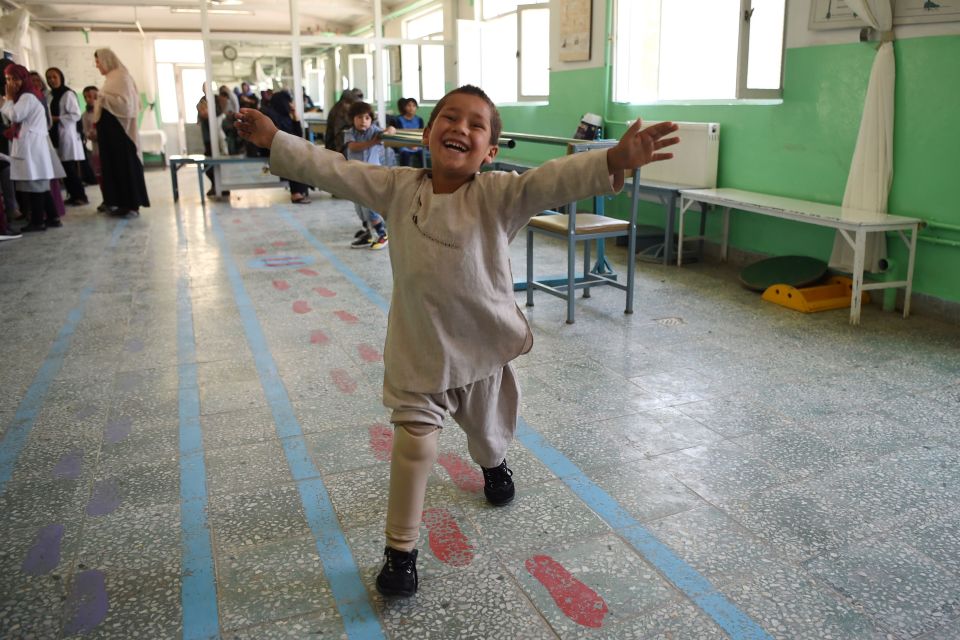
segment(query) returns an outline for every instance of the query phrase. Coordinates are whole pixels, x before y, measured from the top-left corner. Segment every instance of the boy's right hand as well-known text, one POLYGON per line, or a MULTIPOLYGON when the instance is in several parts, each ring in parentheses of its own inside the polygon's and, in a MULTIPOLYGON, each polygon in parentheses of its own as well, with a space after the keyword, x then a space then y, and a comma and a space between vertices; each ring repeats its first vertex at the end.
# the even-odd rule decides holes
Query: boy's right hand
POLYGON ((278 129, 269 117, 257 110, 248 108, 241 108, 239 113, 235 115, 236 130, 241 138, 248 141, 261 148, 269 149, 278 129))

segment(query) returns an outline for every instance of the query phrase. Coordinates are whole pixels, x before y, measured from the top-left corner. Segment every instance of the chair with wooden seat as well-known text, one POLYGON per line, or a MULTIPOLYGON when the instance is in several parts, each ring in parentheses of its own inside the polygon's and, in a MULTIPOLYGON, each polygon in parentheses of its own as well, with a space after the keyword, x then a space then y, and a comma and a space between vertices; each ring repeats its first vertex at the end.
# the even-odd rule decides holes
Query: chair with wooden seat
POLYGON ((626 291, 626 314, 633 313, 633 294, 635 267, 636 224, 638 205, 639 170, 634 170, 630 218, 626 221, 601 215, 576 212, 576 201, 565 207, 566 213, 549 212, 531 218, 527 226, 527 272, 526 277, 527 307, 534 306, 533 297, 534 290, 543 291, 567 301, 567 324, 574 324, 574 299, 576 290, 583 289, 583 298, 589 298, 591 287, 607 285, 626 291), (552 286, 548 282, 534 280, 534 237, 536 233, 566 241, 567 251, 567 274, 566 283, 552 286), (591 267, 591 242, 598 242, 598 255, 602 255, 600 247, 602 241, 622 236, 628 237, 627 279, 625 284, 617 281, 615 273, 602 272, 603 265, 599 263, 591 267), (576 245, 581 241, 584 245, 583 274, 578 278, 576 272, 576 245))

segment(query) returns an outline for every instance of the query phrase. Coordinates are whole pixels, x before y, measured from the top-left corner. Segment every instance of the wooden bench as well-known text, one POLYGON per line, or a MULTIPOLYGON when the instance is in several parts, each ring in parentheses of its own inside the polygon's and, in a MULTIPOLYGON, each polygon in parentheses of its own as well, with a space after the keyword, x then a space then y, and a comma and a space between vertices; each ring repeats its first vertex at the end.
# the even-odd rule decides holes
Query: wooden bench
MULTIPOLYGON (((721 208, 723 212, 723 227, 721 245, 721 259, 726 261, 729 230, 729 212, 734 209, 836 229, 854 251, 850 324, 859 325, 861 313, 861 295, 863 291, 892 288, 905 288, 903 318, 909 315, 917 237, 920 227, 925 224, 921 219, 853 209, 837 206, 759 193, 724 188, 720 189, 684 189, 680 191, 679 240, 681 247, 684 239, 684 214, 696 202, 721 208), (866 233, 896 231, 909 250, 907 271, 905 280, 863 283, 866 240, 866 233), (904 232, 910 230, 909 240, 904 232)), ((682 250, 677 257, 677 266, 682 265, 682 250)))

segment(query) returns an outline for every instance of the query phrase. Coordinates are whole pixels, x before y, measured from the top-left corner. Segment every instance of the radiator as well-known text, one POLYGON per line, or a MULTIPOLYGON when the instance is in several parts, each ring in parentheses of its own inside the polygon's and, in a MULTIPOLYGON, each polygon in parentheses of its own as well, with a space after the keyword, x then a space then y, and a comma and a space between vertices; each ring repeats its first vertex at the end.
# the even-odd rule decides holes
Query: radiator
MULTIPOLYGON (((664 150, 674 153, 673 159, 652 163, 641 168, 642 179, 688 186, 694 188, 715 188, 717 184, 717 176, 720 127, 720 123, 684 122, 676 122, 679 126, 680 143, 664 150)), ((655 124, 655 121, 644 122, 644 127, 655 124)))

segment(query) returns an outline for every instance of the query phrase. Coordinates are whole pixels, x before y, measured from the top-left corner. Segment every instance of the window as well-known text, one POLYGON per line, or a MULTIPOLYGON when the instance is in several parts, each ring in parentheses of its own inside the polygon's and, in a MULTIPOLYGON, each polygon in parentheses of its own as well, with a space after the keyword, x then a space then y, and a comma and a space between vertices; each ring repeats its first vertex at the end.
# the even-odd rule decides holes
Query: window
POLYGON ((614 73, 614 101, 637 103, 680 100, 712 100, 780 97, 784 36, 785 0, 617 0, 614 73))
MULTIPOLYGON (((435 44, 403 44, 400 49, 401 83, 403 96, 416 98, 418 102, 435 102, 445 94, 445 54, 443 45, 435 44)), ((444 19, 442 7, 437 7, 404 22, 404 39, 437 40, 444 40, 444 19)))
POLYGON ((192 108, 203 95, 201 88, 206 76, 203 68, 204 58, 203 42, 199 40, 175 40, 157 39, 154 44, 156 65, 159 108, 162 122, 166 124, 175 124, 182 119, 189 124, 195 124, 197 118, 196 109, 192 108), (181 115, 181 99, 183 111, 181 115))
POLYGON ((512 103, 528 100, 546 100, 549 94, 549 46, 545 46, 549 41, 550 12, 547 4, 539 0, 482 0, 481 9, 482 21, 458 21, 459 84, 476 84, 482 87, 495 103, 512 103))

